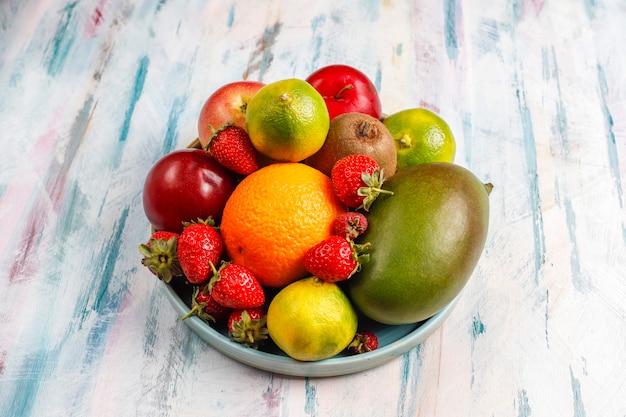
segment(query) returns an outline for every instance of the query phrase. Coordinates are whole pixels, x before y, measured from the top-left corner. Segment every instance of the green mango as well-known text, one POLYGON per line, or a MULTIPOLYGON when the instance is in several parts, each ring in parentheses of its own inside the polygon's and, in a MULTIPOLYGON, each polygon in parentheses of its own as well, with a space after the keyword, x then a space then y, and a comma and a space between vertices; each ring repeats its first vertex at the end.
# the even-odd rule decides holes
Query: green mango
POLYGON ((489 218, 489 195, 492 184, 483 184, 472 172, 456 164, 439 162, 416 165, 399 171, 382 185, 384 189, 392 191, 394 195, 382 194, 374 201, 367 216, 369 228, 357 241, 371 243, 370 258, 347 283, 347 290, 355 306, 366 316, 381 323, 393 325, 419 322, 433 316, 455 298, 462 290, 473 272, 482 253, 487 237, 489 218))

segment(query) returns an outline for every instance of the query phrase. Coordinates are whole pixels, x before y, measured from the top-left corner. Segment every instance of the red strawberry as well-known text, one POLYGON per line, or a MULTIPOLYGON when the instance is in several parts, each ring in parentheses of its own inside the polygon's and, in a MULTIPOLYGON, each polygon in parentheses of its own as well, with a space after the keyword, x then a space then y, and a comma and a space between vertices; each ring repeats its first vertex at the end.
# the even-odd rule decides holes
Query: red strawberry
POLYGON ((245 309, 259 307, 263 305, 265 301, 265 296, 263 288, 252 272, 247 268, 242 265, 229 262, 223 262, 218 271, 212 264, 213 274, 214 274, 209 284, 212 297, 223 306, 236 309, 245 309))
POLYGON ((355 334, 354 339, 348 347, 352 351, 356 353, 363 353, 375 350, 378 348, 378 339, 376 335, 372 332, 367 330, 355 334))
POLYGON ((339 236, 345 237, 348 239, 353 240, 367 230, 368 224, 367 219, 361 212, 344 212, 335 219, 333 226, 333 234, 339 236))
POLYGON ((375 160, 369 156, 358 154, 354 154, 343 157, 335 163, 331 172, 331 178, 334 190, 339 200, 349 207, 358 209, 362 208, 367 212, 380 193, 394 194, 392 192, 381 188, 384 181, 383 171, 375 160))
POLYGON ((192 299, 192 308, 186 315, 182 317, 182 321, 194 315, 198 316, 201 319, 206 322, 210 321, 216 323, 225 320, 231 312, 231 309, 223 306, 216 302, 212 297, 206 285, 201 287, 196 287, 192 299))
POLYGON ((200 221, 186 224, 184 229, 180 236, 178 243, 178 257, 181 268, 190 283, 195 284, 199 284, 204 282, 210 278, 212 271, 211 264, 215 264, 219 262, 223 251, 223 241, 220 235, 211 224, 213 221, 200 221))
POLYGON ((268 338, 269 333, 266 324, 266 313, 263 307, 247 309, 239 309, 232 311, 227 322, 227 327, 230 339, 247 347, 258 348, 258 345, 268 338))
POLYGON ((207 146, 208 151, 217 161, 225 167, 239 174, 247 175, 257 170, 259 166, 257 160, 256 151, 251 142, 248 134, 246 130, 231 123, 228 123, 214 132, 207 146))
POLYGON ((153 233, 147 243, 139 245, 139 250, 143 257, 141 261, 143 265, 147 267, 152 273, 165 282, 169 283, 173 276, 179 276, 183 274, 178 260, 177 251, 177 247, 179 236, 176 232, 158 231, 153 233))
POLYGON ((369 243, 358 245, 343 237, 333 235, 324 240, 311 248, 305 253, 304 260, 304 265, 307 271, 319 278, 328 282, 336 282, 348 279, 359 270, 362 263, 366 262, 369 258, 368 252, 370 247, 369 243))

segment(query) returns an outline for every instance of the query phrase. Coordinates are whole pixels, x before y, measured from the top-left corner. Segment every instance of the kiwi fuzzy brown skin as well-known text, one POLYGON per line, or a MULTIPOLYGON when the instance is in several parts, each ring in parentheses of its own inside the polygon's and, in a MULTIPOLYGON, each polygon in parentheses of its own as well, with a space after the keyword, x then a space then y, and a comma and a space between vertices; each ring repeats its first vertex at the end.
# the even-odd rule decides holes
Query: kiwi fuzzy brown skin
POLYGON ((388 178, 395 174, 397 165, 397 154, 395 142, 391 134, 381 121, 371 116, 355 112, 351 112, 337 116, 331 121, 328 134, 324 144, 320 150, 304 161, 309 165, 330 176, 331 171, 335 162, 345 156, 353 154, 362 154, 372 157, 384 171, 384 177, 388 178))

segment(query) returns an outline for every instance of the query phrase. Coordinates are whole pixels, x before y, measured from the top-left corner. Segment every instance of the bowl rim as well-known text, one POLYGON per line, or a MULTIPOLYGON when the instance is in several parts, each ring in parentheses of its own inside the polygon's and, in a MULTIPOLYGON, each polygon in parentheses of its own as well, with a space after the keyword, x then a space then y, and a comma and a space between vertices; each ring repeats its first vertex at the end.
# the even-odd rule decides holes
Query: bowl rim
MULTIPOLYGON (((439 312, 422 322, 411 324, 415 327, 407 334, 373 351, 356 355, 335 357, 323 360, 311 362, 298 361, 289 357, 248 348, 234 342, 196 316, 188 318, 183 322, 203 340, 215 349, 225 355, 246 365, 262 370, 289 376, 304 377, 327 377, 351 374, 375 368, 396 357, 403 355, 418 345, 439 328, 451 313, 461 297, 462 291, 439 312)), ((181 318, 188 313, 189 308, 170 285, 160 280, 166 292, 167 299, 181 318)))

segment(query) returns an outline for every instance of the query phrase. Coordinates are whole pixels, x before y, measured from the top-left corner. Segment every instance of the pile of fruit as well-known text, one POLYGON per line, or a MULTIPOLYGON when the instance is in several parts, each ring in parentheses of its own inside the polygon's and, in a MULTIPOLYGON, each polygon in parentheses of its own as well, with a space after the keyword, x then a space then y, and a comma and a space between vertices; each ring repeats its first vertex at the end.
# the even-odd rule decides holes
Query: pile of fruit
POLYGON ((377 90, 365 73, 347 65, 332 65, 317 70, 304 80, 293 78, 267 84, 247 81, 232 82, 216 90, 205 102, 198 119, 198 137, 188 149, 175 150, 157 161, 146 176, 143 193, 143 207, 154 232, 140 248, 142 263, 160 279, 172 285, 182 283, 193 290, 188 317, 194 315, 212 326, 225 326, 232 342, 263 350, 270 344, 296 360, 311 361, 326 359, 345 351, 360 353, 377 349, 377 334, 359 324, 360 316, 387 325, 417 323, 437 313, 459 294, 473 271, 483 250, 487 232, 491 184, 482 184, 471 171, 454 164, 455 140, 446 122, 428 109, 411 108, 384 117, 377 90))

